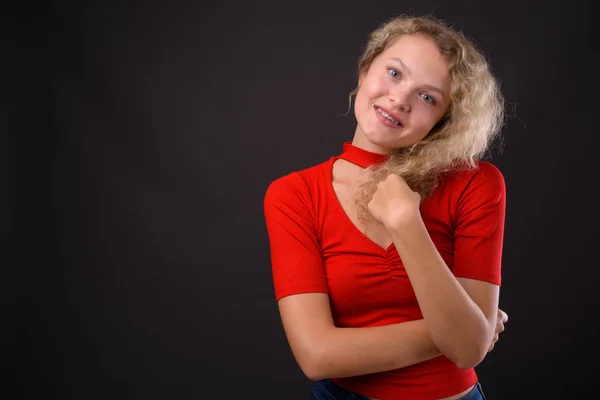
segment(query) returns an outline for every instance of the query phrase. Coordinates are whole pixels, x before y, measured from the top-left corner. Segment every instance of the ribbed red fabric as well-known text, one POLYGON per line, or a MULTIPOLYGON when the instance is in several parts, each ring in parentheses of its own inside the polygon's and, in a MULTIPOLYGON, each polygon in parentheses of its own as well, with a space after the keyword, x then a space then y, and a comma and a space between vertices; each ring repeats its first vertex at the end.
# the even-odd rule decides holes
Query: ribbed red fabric
MULTIPOLYGON (((289 174, 272 182, 265 195, 265 218, 270 244, 273 280, 276 300, 292 294, 320 292, 329 294, 334 321, 338 327, 371 327, 403 322, 423 318, 410 282, 394 244, 385 249, 374 243, 353 224, 339 203, 332 186, 332 166, 339 157, 364 167, 383 161, 385 156, 366 151, 344 142, 343 153, 315 166, 289 174)), ((434 194, 422 203, 421 214, 430 235, 442 257, 455 276, 486 281, 500 285, 505 206, 505 186, 502 173, 490 163, 480 161, 476 169, 460 171, 446 177, 434 194)), ((477 377, 474 370, 462 370, 443 355, 434 359, 405 368, 386 372, 334 380, 340 386, 372 398, 419 400, 442 398, 461 392, 476 383, 477 377)))

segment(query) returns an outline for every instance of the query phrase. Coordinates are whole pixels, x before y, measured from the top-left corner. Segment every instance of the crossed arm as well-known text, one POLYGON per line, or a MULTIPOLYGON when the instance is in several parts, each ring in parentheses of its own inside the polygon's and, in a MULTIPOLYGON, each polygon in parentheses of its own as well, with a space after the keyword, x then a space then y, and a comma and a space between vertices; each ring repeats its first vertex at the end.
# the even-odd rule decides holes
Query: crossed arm
MULTIPOLYGON (((498 309, 499 286, 480 280, 456 277, 444 262, 431 240, 419 215, 409 213, 401 219, 402 224, 397 224, 398 218, 379 219, 387 226, 407 271, 424 318, 420 320, 369 328, 337 328, 333 322, 328 295, 324 293, 309 293, 286 296, 277 302, 288 341, 299 366, 310 379, 334 378, 361 375, 391 370, 408 366, 434 358, 443 354, 461 368, 468 369, 476 366, 493 346, 507 319, 506 314, 498 309), (409 230, 411 235, 401 235, 396 233, 409 230)), ((307 251, 306 246, 317 246, 310 234, 310 221, 294 211, 286 208, 280 217, 290 218, 294 224, 286 235, 295 239, 302 234, 306 241, 297 251, 307 251)), ((503 214, 496 211, 504 207, 503 198, 496 204, 477 206, 477 213, 489 214, 490 220, 503 218, 503 214)), ((473 241, 474 233, 466 228, 460 234, 465 238, 456 241, 473 241)), ((288 256, 292 250, 293 241, 282 243, 273 242, 272 246, 285 245, 288 256)), ((494 247, 498 245, 503 230, 501 225, 495 231, 494 247)), ((462 250, 463 258, 454 262, 468 262, 466 252, 462 250)), ((272 229, 279 229, 279 222, 270 224, 272 229)), ((389 210, 382 209, 381 213, 390 216, 389 210)), ((370 204, 370 211, 376 215, 377 211, 370 204)))
MULTIPOLYGON (((284 297, 278 303, 285 332, 292 351, 296 360, 306 376, 312 380, 347 377, 386 371, 405 367, 431 359, 443 354, 433 340, 430 329, 424 319, 370 328, 339 328, 335 326, 332 317, 328 295, 324 293, 307 293, 284 297)), ((493 306, 493 302, 485 302, 493 315, 489 318, 492 332, 496 334, 485 351, 491 350, 499 334, 503 330, 507 317, 505 313, 493 306)), ((498 292, 497 286, 467 279, 458 279, 466 288, 477 296, 487 292, 498 292)), ((475 365, 461 365, 466 369, 475 365)), ((475 359, 473 364, 482 360, 475 359)), ((479 357, 483 359, 484 354, 479 357)))

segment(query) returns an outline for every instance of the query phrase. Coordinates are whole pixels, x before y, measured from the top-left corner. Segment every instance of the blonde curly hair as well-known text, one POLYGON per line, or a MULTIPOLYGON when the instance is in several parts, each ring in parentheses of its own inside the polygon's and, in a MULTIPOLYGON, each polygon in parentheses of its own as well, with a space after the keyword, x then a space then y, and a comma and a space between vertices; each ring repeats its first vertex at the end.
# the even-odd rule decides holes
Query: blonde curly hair
MULTIPOLYGON (((409 147, 397 149, 383 164, 371 168, 370 179, 359 186, 358 197, 359 213, 364 217, 368 214, 367 205, 375 190, 377 183, 390 174, 396 174, 404 178, 411 189, 419 193, 422 199, 429 197, 439 185, 440 179, 444 174, 460 169, 476 167, 476 162, 484 155, 490 144, 499 133, 504 121, 504 101, 497 82, 491 71, 484 55, 477 50, 474 44, 461 33, 450 27, 444 22, 429 16, 423 17, 400 15, 383 24, 372 33, 358 65, 359 76, 367 72, 374 60, 402 35, 423 35, 431 39, 436 45, 449 64, 452 83, 450 94, 451 103, 445 115, 434 127, 424 139, 409 147)), ((349 96, 355 95, 360 88, 356 88, 349 96)))

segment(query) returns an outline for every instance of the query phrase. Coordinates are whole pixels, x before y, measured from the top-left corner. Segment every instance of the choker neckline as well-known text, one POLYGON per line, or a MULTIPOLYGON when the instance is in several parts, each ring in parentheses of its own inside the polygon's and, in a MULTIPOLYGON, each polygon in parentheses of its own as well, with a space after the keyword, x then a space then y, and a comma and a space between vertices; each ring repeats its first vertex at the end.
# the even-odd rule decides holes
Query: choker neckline
POLYGON ((351 142, 344 142, 343 145, 343 153, 338 157, 364 168, 374 165, 380 164, 388 159, 389 155, 376 153, 368 151, 353 145, 351 142))

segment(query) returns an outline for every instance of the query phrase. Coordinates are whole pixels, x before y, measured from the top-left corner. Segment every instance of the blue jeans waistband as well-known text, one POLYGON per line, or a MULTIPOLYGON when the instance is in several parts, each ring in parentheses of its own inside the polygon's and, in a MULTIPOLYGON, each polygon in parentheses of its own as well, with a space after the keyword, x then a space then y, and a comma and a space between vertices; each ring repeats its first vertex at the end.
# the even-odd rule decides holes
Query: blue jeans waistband
MULTIPOLYGON (((369 398, 345 389, 337 385, 332 381, 328 379, 324 379, 314 383, 308 400, 371 400, 369 398)), ((462 397, 459 400, 485 400, 485 396, 479 382, 477 382, 474 388, 462 397)))

